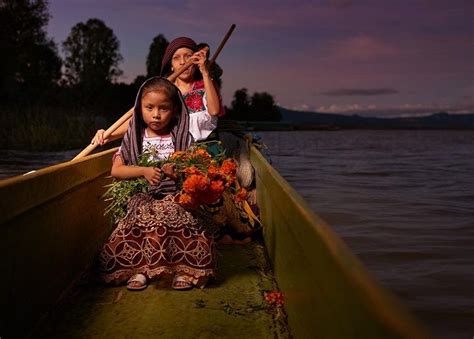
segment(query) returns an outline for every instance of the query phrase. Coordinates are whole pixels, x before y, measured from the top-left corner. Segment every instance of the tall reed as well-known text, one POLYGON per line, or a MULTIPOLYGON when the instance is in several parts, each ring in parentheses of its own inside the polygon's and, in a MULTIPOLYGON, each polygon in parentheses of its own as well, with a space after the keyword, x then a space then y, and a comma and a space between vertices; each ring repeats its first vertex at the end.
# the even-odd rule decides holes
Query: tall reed
POLYGON ((78 107, 70 108, 50 107, 41 105, 26 105, 16 104, 14 105, 4 106, 0 107, 0 114, 2 122, 2 127, 0 130, 0 149, 16 149, 36 151, 55 151, 82 148, 89 142, 97 129, 106 127, 108 123, 106 119, 102 116, 98 116, 92 110, 78 107))

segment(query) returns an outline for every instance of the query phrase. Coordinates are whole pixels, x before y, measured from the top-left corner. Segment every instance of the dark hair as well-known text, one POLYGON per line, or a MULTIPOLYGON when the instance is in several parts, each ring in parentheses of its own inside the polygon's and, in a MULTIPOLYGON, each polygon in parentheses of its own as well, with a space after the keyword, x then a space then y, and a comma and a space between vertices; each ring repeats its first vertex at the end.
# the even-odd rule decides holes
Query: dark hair
POLYGON ((163 78, 158 77, 154 77, 147 80, 141 87, 140 94, 136 108, 138 110, 140 122, 142 126, 146 126, 142 116, 141 105, 142 99, 144 95, 150 92, 161 92, 168 96, 172 103, 173 107, 173 116, 171 128, 177 121, 177 115, 181 112, 182 108, 182 103, 180 98, 180 94, 178 88, 169 81, 163 78))
POLYGON ((198 51, 206 47, 208 47, 209 48, 206 54, 206 58, 208 58, 209 60, 210 54, 210 48, 209 44, 205 43, 206 42, 202 42, 197 45, 197 49, 198 51))

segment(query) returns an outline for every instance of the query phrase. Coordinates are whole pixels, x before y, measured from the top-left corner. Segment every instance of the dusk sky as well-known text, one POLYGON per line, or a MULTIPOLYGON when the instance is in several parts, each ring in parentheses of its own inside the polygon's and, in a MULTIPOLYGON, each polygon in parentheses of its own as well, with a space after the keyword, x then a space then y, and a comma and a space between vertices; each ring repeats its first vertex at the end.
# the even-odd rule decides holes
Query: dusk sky
POLYGON ((47 31, 62 51, 61 45, 75 24, 93 18, 99 18, 112 29, 119 40, 123 61, 119 67, 125 72, 119 81, 132 82, 137 75, 145 73, 146 57, 153 37, 161 32, 169 41, 180 36, 189 36, 197 42, 208 42, 213 52, 232 23, 238 26, 217 61, 224 70, 222 92, 225 105, 229 105, 235 90, 246 86, 250 93, 264 91, 271 93, 280 106, 293 109, 325 112, 385 116, 416 115, 445 110, 455 113, 474 112, 474 0, 395 0, 243 1, 127 0, 50 0, 49 10, 51 17, 47 31))

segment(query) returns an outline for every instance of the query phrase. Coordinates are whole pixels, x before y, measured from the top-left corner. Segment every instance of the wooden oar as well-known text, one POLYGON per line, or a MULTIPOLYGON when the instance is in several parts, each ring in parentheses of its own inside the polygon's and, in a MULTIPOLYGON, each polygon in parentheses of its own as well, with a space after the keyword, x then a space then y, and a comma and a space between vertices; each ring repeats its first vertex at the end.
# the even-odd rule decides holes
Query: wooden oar
POLYGON ((232 24, 227 33, 224 37, 217 49, 212 57, 209 62, 209 65, 212 65, 215 61, 223 48, 227 41, 230 37, 234 30, 236 26, 235 24, 232 24))
MULTIPOLYGON (((112 133, 122 125, 127 122, 133 115, 134 109, 133 107, 128 111, 111 126, 104 132, 104 139, 109 138, 112 133)), ((216 51, 210 61, 210 65, 216 60, 222 49, 232 33, 236 26, 233 23, 216 51)), ((173 73, 167 78, 173 83, 181 73, 182 73, 192 65, 194 61, 190 60, 180 68, 173 73)), ((96 148, 99 145, 97 144, 90 144, 85 148, 75 157, 71 160, 76 160, 86 156, 96 148)), ((207 52, 208 48, 207 46, 202 49, 207 52)))

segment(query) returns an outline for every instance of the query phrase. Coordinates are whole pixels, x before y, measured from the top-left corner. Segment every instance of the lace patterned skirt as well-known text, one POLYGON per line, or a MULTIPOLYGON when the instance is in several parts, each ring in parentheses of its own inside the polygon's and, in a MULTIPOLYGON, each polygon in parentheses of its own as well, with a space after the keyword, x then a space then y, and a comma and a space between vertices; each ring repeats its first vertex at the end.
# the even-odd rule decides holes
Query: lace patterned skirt
POLYGON ((150 195, 142 194, 137 194, 129 200, 127 215, 122 219, 105 244, 100 254, 100 269, 102 279, 106 282, 121 282, 126 280, 134 274, 141 273, 152 279, 163 273, 171 274, 181 272, 197 278, 215 275, 215 251, 212 221, 203 215, 189 212, 173 201, 173 196, 168 196, 160 200, 153 199, 150 195))

